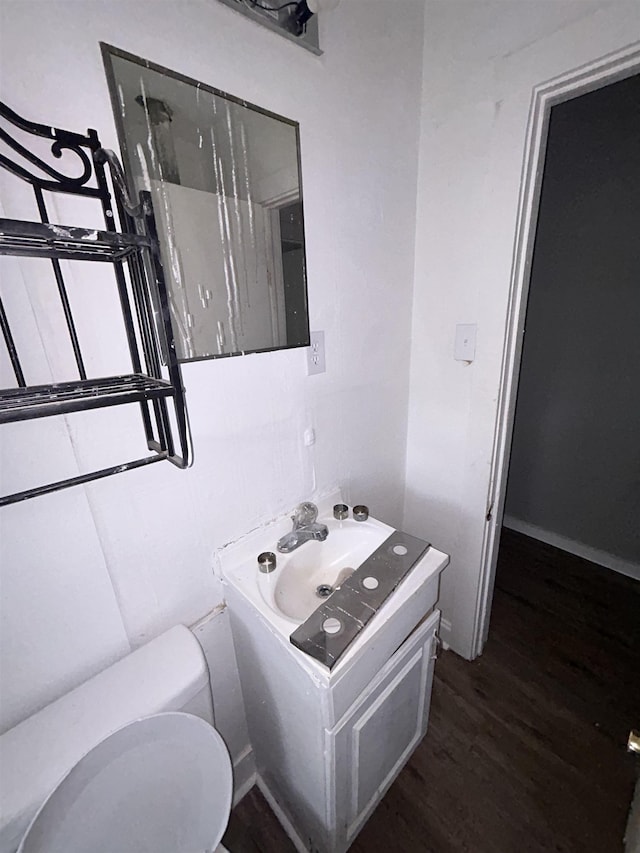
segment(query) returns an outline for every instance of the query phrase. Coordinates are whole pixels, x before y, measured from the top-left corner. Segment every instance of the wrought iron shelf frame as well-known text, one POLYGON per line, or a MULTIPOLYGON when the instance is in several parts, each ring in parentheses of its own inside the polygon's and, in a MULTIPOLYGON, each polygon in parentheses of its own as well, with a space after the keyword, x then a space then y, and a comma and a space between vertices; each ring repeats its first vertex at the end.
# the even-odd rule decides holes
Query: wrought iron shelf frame
POLYGON ((144 248, 152 249, 149 239, 143 236, 126 234, 50 224, 7 219, 0 219, 0 247, 3 254, 36 257, 43 257, 60 260, 82 260, 110 262, 128 257, 144 248))
POLYGON ((19 157, 15 159, 0 151, 0 166, 33 187, 40 222, 0 219, 0 254, 50 259, 79 378, 42 385, 28 385, 5 308, 0 298, 0 327, 15 377, 16 387, 0 390, 0 424, 133 403, 139 406, 149 456, 0 497, 0 507, 166 459, 182 469, 190 464, 190 440, 182 379, 177 357, 150 193, 141 191, 136 204, 131 200, 122 169, 115 154, 102 148, 95 129, 84 135, 27 121, 0 101, 0 141, 19 157), (133 372, 109 377, 88 377, 61 265, 62 260, 112 263, 133 372), (62 193, 92 198, 100 202, 105 220, 104 231, 51 223, 44 193, 62 193), (58 159, 67 151, 77 156, 82 171, 78 177, 66 176, 15 139, 15 129, 51 142, 51 154, 58 159), (107 178, 108 169, 113 189, 113 201, 107 178), (170 416, 169 402, 173 403, 174 424, 170 416), (116 230, 116 212, 121 231, 116 230))

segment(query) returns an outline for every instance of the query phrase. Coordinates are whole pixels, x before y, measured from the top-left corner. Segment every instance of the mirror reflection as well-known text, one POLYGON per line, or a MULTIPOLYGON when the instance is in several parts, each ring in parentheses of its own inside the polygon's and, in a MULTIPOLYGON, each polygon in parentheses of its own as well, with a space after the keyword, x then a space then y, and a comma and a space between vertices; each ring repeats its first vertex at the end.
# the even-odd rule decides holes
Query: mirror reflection
POLYGON ((103 52, 125 168, 133 190, 147 189, 152 193, 179 359, 186 361, 309 344, 303 216, 298 125, 197 82, 103 44, 103 52))

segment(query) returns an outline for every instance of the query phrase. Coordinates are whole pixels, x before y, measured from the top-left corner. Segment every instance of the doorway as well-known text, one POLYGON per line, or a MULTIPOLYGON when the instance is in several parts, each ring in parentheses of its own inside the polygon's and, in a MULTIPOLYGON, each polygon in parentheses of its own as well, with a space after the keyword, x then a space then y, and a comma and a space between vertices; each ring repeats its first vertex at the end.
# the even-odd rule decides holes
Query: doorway
POLYGON ((534 249, 541 197, 543 170, 552 110, 556 107, 637 75, 640 71, 640 51, 636 45, 534 88, 533 92, 517 222, 499 404, 496 426, 485 532, 474 631, 474 656, 481 653, 487 638, 499 542, 507 489, 507 477, 515 416, 516 398, 523 346, 526 308, 533 263, 534 249))
POLYGON ((640 303, 640 78, 640 73, 552 107, 532 266, 505 507, 504 526, 640 580, 640 303))

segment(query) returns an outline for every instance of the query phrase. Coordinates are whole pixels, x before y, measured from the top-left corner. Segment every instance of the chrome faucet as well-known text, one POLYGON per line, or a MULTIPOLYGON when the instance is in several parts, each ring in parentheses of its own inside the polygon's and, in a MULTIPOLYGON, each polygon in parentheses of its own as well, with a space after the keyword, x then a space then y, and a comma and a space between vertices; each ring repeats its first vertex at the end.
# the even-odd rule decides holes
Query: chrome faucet
POLYGON ((317 522, 318 510, 317 506, 310 502, 303 502, 296 509, 292 517, 293 525, 293 530, 281 538, 277 544, 277 550, 282 553, 290 553, 306 542, 311 540, 324 541, 328 535, 328 529, 325 524, 317 522))

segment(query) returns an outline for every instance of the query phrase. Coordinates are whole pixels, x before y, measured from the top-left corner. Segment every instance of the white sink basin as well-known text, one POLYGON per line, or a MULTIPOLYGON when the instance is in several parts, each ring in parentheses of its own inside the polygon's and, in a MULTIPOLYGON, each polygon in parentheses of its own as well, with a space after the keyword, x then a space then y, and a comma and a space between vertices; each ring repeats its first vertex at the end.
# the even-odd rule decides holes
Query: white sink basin
POLYGON ((289 640, 290 636, 325 599, 316 595, 319 585, 338 586, 349 569, 356 569, 396 530, 371 516, 363 523, 350 518, 340 522, 333 518, 332 509, 334 504, 343 502, 338 492, 316 501, 319 511, 318 521, 327 525, 330 533, 324 542, 308 541, 289 554, 277 553, 276 542, 292 529, 291 518, 283 516, 219 550, 215 557, 216 573, 226 587, 225 597, 238 630, 241 620, 252 633, 255 620, 269 626, 269 634, 278 636, 284 644, 282 649, 286 655, 301 656, 305 666, 315 672, 317 677, 336 680, 350 665, 350 661, 360 655, 372 655, 372 662, 392 653, 437 601, 439 574, 448 562, 446 555, 431 547, 377 612, 330 673, 321 663, 299 651, 289 640), (266 574, 259 572, 257 556, 266 550, 276 553, 277 566, 273 572, 266 574))
MULTIPOLYGON (((298 624, 304 622, 326 597, 317 591, 323 587, 332 589, 336 587, 366 560, 392 532, 392 528, 374 519, 361 522, 350 519, 341 521, 325 516, 317 520, 327 525, 330 533, 325 541, 308 541, 289 554, 276 553, 278 567, 270 574, 260 574, 258 578, 259 590, 266 603, 276 612, 298 624)), ((328 594, 332 590, 324 589, 328 594)))

